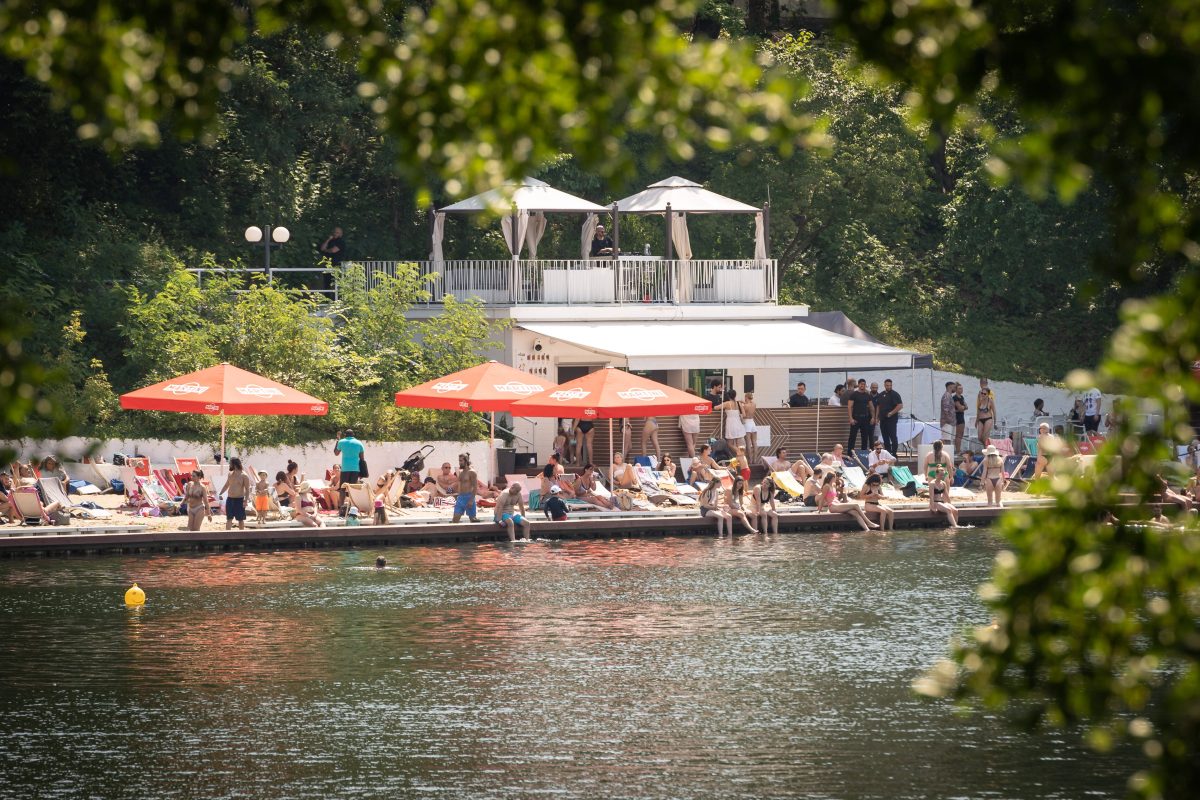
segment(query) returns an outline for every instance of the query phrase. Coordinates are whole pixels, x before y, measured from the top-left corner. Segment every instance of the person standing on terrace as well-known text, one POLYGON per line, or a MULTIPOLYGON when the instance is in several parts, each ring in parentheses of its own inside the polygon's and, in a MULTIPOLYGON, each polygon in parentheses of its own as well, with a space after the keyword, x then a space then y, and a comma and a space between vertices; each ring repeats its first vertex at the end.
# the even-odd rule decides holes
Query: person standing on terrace
POLYGON ((590 247, 589 256, 593 258, 611 257, 617 253, 612 239, 607 236, 605 227, 602 225, 597 225, 595 229, 594 237, 590 247))
POLYGON ((789 407, 807 407, 810 403, 809 399, 806 394, 806 385, 803 381, 796 385, 796 391, 789 397, 788 402, 789 407))
POLYGON ((850 430, 847 450, 854 451, 856 440, 861 432, 862 449, 869 449, 873 438, 874 418, 874 410, 868 393, 865 379, 859 379, 857 387, 849 396, 846 404, 850 430))

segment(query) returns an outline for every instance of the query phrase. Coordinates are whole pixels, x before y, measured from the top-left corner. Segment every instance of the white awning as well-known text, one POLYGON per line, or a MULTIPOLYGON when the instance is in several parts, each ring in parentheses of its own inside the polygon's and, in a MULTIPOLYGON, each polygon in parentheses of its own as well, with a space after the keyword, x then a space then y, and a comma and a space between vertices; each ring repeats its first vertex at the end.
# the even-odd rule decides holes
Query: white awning
POLYGON ((673 176, 649 186, 643 191, 617 201, 619 213, 645 214, 650 213, 664 213, 668 203, 673 211, 702 214, 756 213, 761 209, 705 189, 697 183, 677 176, 673 176))
POLYGON ((545 182, 534 178, 525 178, 521 182, 507 184, 501 188, 490 190, 439 209, 439 213, 479 213, 487 211, 500 214, 507 214, 514 208, 518 211, 534 212, 593 213, 607 213, 610 209, 554 188, 545 182))
POLYGON ((881 344, 848 337, 793 320, 736 322, 680 321, 581 323, 520 323, 520 327, 539 335, 566 342, 607 357, 617 364, 631 370, 753 368, 822 369, 911 368, 915 353, 881 344))

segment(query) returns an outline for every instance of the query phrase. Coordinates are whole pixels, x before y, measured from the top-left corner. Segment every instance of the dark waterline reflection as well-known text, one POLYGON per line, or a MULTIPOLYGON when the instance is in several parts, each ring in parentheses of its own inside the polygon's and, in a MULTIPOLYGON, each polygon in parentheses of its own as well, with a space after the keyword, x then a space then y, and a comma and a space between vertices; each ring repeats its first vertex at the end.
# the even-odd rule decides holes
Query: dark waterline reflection
POLYGON ((1121 796, 1130 761, 1086 753, 1073 734, 1035 736, 1016 732, 989 716, 956 716, 947 706, 914 699, 912 679, 943 655, 952 634, 987 620, 973 590, 986 575, 998 544, 987 532, 909 531, 888 536, 853 534, 729 540, 665 539, 501 545, 0 562, 0 797, 559 797, 1064 798, 1121 796), (147 606, 129 611, 120 598, 133 579, 148 592, 147 606), (371 566, 380 552, 388 558, 387 570, 371 566))

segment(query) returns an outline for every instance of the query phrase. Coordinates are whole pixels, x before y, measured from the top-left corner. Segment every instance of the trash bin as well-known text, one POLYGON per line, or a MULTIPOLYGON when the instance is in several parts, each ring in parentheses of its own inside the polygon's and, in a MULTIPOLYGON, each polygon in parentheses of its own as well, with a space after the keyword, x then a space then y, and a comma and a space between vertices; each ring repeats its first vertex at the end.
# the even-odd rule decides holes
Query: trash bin
POLYGON ((497 470, 497 475, 503 475, 514 474, 516 471, 515 460, 515 448, 496 448, 497 470))

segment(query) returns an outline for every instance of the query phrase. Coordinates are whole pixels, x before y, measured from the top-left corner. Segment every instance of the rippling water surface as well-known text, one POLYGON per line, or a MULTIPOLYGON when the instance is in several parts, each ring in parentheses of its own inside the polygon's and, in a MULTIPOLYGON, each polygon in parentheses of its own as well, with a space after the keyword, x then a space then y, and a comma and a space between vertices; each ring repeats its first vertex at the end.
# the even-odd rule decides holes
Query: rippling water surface
POLYGON ((998 543, 985 531, 910 531, 889 535, 797 535, 773 538, 640 540, 187 556, 148 556, 0 562, 0 797, 103 798, 561 797, 566 798, 1049 798, 1120 797, 1130 762, 1085 752, 1074 734, 1030 736, 983 715, 958 716, 945 705, 914 699, 912 679, 945 653, 951 634, 987 620, 973 589, 986 576, 998 543), (122 592, 136 578, 149 597, 140 611, 123 607, 122 592), (387 570, 371 566, 379 553, 388 557, 387 570))

